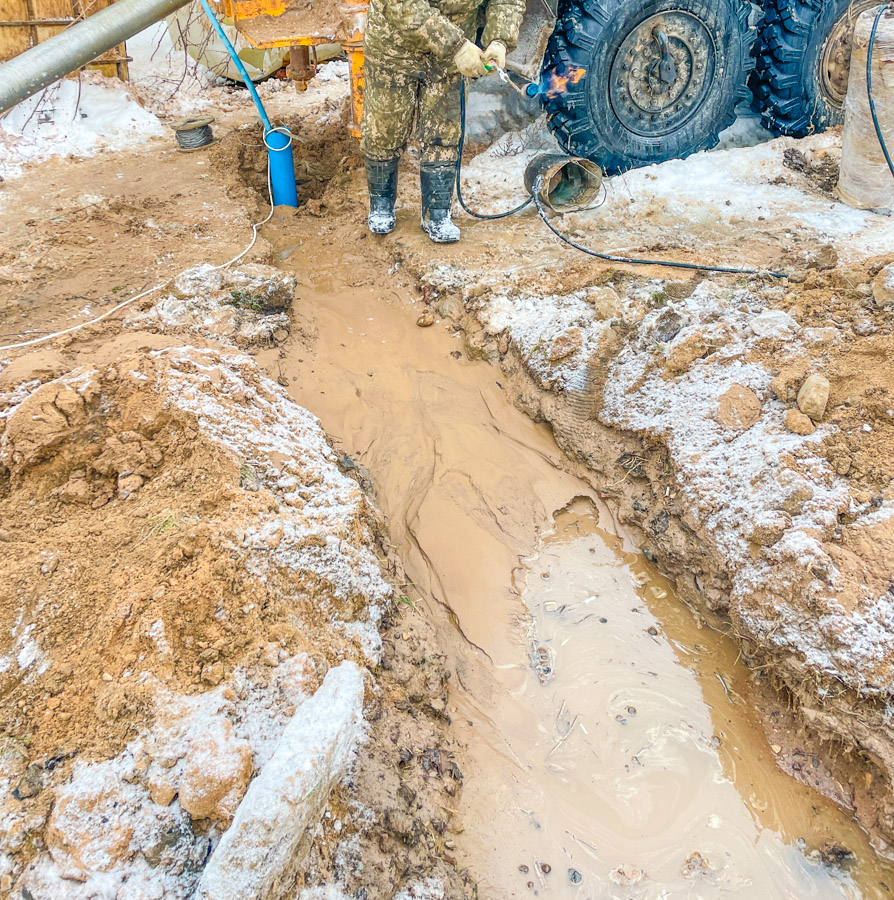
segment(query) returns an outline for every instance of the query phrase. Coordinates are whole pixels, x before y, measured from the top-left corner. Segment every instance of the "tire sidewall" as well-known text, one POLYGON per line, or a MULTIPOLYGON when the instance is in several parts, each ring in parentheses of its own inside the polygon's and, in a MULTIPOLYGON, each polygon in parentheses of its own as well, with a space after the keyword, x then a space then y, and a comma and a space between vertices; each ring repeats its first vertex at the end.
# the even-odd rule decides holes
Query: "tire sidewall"
POLYGON ((809 36, 802 59, 801 82, 804 86, 803 94, 805 105, 809 110, 812 106, 811 120, 814 131, 818 132, 843 121, 843 106, 834 106, 828 100, 822 88, 819 69, 822 50, 835 23, 847 12, 849 5, 848 0, 832 0, 825 4, 817 18, 809 36))

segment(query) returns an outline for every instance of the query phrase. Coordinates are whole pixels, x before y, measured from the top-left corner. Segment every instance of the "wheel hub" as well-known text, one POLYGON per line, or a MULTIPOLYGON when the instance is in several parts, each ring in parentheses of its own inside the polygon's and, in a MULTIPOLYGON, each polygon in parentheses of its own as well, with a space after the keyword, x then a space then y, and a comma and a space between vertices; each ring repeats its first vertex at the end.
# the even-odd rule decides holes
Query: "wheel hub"
POLYGON ((851 44, 855 22, 860 14, 876 4, 876 0, 859 0, 849 7, 833 26, 821 50, 819 64, 819 86, 829 106, 841 108, 845 99, 849 75, 851 51, 851 44))
POLYGON ((711 34, 700 19, 683 10, 673 10, 649 17, 633 28, 623 40, 613 60, 609 75, 609 95, 612 106, 620 122, 629 130, 638 135, 659 137, 676 131, 697 112, 712 85, 715 65, 715 48, 711 34))

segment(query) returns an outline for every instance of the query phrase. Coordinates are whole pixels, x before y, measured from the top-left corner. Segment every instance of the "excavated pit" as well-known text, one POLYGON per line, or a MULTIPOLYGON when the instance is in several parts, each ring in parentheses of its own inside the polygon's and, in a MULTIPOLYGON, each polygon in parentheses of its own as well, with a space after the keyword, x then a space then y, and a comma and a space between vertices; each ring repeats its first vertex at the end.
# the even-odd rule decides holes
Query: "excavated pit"
MULTIPOLYGON (((561 454, 548 426, 533 424, 506 401, 521 398, 518 374, 476 362, 461 331, 416 327, 433 320, 412 266, 397 266, 389 276, 367 250, 369 238, 331 221, 322 228, 288 215, 279 217, 272 241, 281 268, 305 275, 294 324, 295 344, 259 354, 260 361, 284 380, 295 399, 320 416, 325 428, 370 486, 387 522, 389 539, 403 563, 421 614, 432 622, 458 687, 449 707, 465 778, 456 855, 485 896, 586 896, 623 887, 631 897, 651 897, 667 886, 699 896, 756 892, 795 897, 884 897, 894 876, 847 813, 814 793, 836 783, 829 759, 814 743, 791 748, 810 790, 779 770, 780 747, 767 744, 759 712, 777 722, 783 714, 766 682, 743 666, 738 648, 685 609, 673 584, 662 579, 636 548, 639 541, 603 502, 599 474, 561 454)), ((652 454, 640 446, 631 452, 631 471, 651 469, 652 454)))
MULTIPOLYGON (((335 104, 314 122, 305 117, 286 118, 274 124, 287 126, 294 136, 292 148, 295 167, 298 203, 302 207, 320 200, 332 180, 343 183, 348 181, 350 170, 362 164, 357 141, 347 129, 349 110, 344 103, 335 104)), ((209 154, 213 168, 228 179, 237 178, 265 204, 268 197, 267 174, 267 151, 263 143, 263 129, 261 123, 255 123, 226 134, 209 154)))
MULTIPOLYGON (((532 361, 553 343, 525 347, 520 334, 485 329, 475 314, 488 301, 489 286, 469 282, 483 246, 489 270, 513 284, 520 272, 541 294, 596 286, 647 295, 653 311, 691 296, 701 280, 670 282, 606 270, 532 249, 529 222, 510 224, 492 245, 492 227, 464 222, 465 243, 433 254, 416 232, 418 199, 411 174, 403 174, 396 238, 373 244, 363 229, 364 205, 342 100, 297 123, 300 211, 278 211, 254 255, 299 275, 290 334, 244 346, 297 401, 318 414, 339 450, 339 462, 386 515, 374 532, 398 596, 380 623, 383 648, 375 696, 366 698, 372 740, 352 778, 338 786, 315 833, 299 884, 310 889, 335 882, 358 897, 417 897, 427 878, 442 883, 430 896, 659 896, 668 888, 684 896, 887 897, 894 879, 846 810, 855 806, 864 825, 884 837, 890 790, 879 765, 834 746, 836 722, 805 734, 795 697, 811 702, 810 682, 780 681, 785 662, 738 632, 723 638, 704 623, 726 630, 730 578, 688 522, 666 446, 659 440, 596 424, 594 405, 605 385, 605 360, 595 358, 566 383, 538 375, 532 361), (416 328, 441 314, 463 329, 416 328), (669 584, 643 559, 648 555, 676 580, 669 584), (844 809, 827 804, 814 790, 833 796, 844 809), (754 670, 742 666, 742 645, 754 670)), ((81 194, 106 192, 100 164, 84 164, 74 194, 63 198, 71 172, 32 191, 22 240, 43 262, 28 272, 19 246, 5 254, 4 321, 15 334, 20 311, 46 330, 75 319, 84 301, 110 305, 123 284, 184 264, 231 257, 267 194, 259 129, 239 128, 206 155, 161 155, 167 180, 187 187, 153 208, 152 243, 141 238, 140 208, 155 202, 142 156, 117 163, 135 182, 123 228, 84 228, 114 204, 81 194), (212 182, 239 202, 215 199, 208 223, 193 225, 212 182), (106 254, 99 272, 71 265, 106 254), (78 281, 61 284, 57 273, 77 269, 78 281), (211 155, 213 180, 198 181, 211 155)), ((166 534, 172 474, 224 519, 234 496, 247 518, 257 515, 252 473, 231 459, 220 468, 230 487, 206 498, 199 483, 209 456, 190 444, 170 447, 131 509, 159 500, 149 519, 76 506, 84 487, 101 493, 110 475, 88 471, 92 448, 31 480, 36 507, 18 513, 33 539, 16 563, 26 584, 41 535, 59 528, 71 549, 43 578, 66 578, 66 559, 97 543, 105 527, 129 528, 138 544, 134 565, 154 551, 147 581, 186 567, 180 532, 166 534)), ((823 440, 821 454, 871 504, 886 488, 887 407, 882 381, 888 344, 883 311, 860 292, 884 261, 808 273, 788 304, 819 331, 828 310, 838 320, 861 314, 872 340, 834 363, 854 400, 836 408, 837 433, 823 440)), ((80 364, 107 366, 135 352, 210 342, 186 327, 162 325, 157 332, 110 339, 107 325, 61 341, 33 366, 37 382, 48 382, 80 364)), ((85 639, 84 756, 112 752, 152 717, 137 704, 110 702, 119 686, 104 679, 97 647, 85 639), (110 712, 119 717, 110 748, 91 744, 97 718, 110 712)), ((12 760, 24 792, 41 787, 7 837, 26 855, 41 849, 50 790, 79 760, 43 748, 39 745, 12 760)), ((7 723, 29 741, 27 715, 40 722, 52 744, 58 686, 4 683, 7 723)), ((114 647, 149 641, 123 594, 96 618, 117 628, 114 647)), ((184 689, 203 696, 207 646, 184 648, 184 689)), ((844 697, 835 711, 851 709, 881 735, 877 702, 844 697)), ((807 169, 794 160, 781 180, 807 179, 822 193, 832 168, 807 169)), ((778 234, 751 234, 745 248, 777 262, 778 234)), ((620 314, 602 349, 607 360, 635 331, 620 314)), ((191 878, 201 864, 207 825, 198 822, 195 855, 181 862, 191 878)), ((11 506, 30 489, 4 474, 0 493, 11 506)), ((302 636, 274 629, 268 645, 304 647, 302 636)), ((791 391, 805 372, 788 365, 780 375, 781 391, 791 391)), ((170 856, 167 831, 138 851, 170 856)), ((254 654, 257 635, 251 634, 232 654, 254 654)), ((177 624, 171 596, 154 601, 177 624)), ((336 662, 340 651, 314 647, 323 662, 336 662)))

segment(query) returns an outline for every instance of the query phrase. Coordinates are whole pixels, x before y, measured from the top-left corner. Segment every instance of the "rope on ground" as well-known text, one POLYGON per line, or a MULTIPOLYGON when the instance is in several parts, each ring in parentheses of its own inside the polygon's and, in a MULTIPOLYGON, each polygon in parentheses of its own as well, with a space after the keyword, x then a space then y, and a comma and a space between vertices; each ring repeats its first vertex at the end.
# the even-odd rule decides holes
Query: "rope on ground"
MULTIPOLYGON (((133 303, 163 289, 170 283, 168 279, 118 304, 111 309, 92 319, 59 331, 26 341, 0 346, 0 352, 4 352, 36 345, 65 336, 86 327, 97 324, 133 303)), ((270 205, 270 210, 268 214, 262 221, 252 224, 252 238, 248 245, 238 254, 226 262, 212 267, 212 271, 224 269, 236 263, 251 251, 257 240, 259 229, 271 219, 274 211, 269 159, 268 154, 267 175, 268 198, 270 205)))

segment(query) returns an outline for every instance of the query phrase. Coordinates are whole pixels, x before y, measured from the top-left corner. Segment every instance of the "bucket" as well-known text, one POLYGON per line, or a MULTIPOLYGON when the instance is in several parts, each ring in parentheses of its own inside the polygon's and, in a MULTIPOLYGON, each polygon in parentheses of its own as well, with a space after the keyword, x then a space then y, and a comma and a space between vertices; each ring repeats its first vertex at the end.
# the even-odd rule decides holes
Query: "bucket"
POLYGON ((531 160, 525 169, 524 182, 529 193, 533 195, 536 193, 543 205, 556 212, 568 212, 588 206, 596 199, 602 184, 602 171, 598 165, 586 159, 558 154, 542 154, 531 160), (538 191, 538 181, 542 177, 538 191))
MULTIPOLYGON (((866 67, 870 32, 879 7, 865 11, 858 17, 853 34, 850 69, 846 98, 841 160, 837 194, 845 202, 854 207, 889 213, 894 209, 894 180, 885 160, 872 120, 867 93, 866 67)), ((881 131, 884 136, 894 135, 894 16, 890 11, 879 19, 872 59, 872 92, 881 131)))

